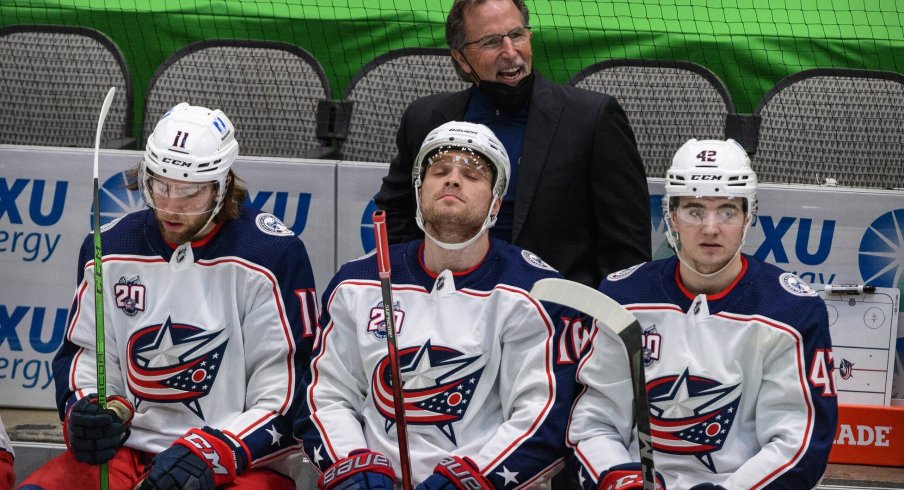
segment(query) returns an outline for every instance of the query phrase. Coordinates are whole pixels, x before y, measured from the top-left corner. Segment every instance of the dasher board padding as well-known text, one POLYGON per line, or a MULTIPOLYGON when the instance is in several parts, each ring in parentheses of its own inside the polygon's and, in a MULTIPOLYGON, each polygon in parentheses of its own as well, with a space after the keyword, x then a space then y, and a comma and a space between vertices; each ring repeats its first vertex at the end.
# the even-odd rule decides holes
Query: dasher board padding
POLYGON ((897 288, 877 288, 873 293, 827 293, 817 286, 818 293, 826 302, 834 353, 835 377, 839 404, 889 405, 892 397, 892 384, 894 375, 900 292, 897 288))

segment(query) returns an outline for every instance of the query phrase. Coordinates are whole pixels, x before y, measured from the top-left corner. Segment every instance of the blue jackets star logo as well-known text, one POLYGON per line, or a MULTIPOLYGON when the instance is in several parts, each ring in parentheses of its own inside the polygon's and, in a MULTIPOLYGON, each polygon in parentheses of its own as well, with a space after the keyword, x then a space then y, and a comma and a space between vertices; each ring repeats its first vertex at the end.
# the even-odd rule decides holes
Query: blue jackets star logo
POLYGON ((654 449, 665 453, 694 456, 713 472, 717 472, 710 454, 721 449, 735 419, 740 399, 740 385, 726 386, 712 379, 691 375, 686 368, 682 374, 662 377, 647 382, 647 387, 650 404, 651 429, 654 449))
POLYGON ((853 369, 854 363, 853 363, 847 359, 842 358, 840 363, 838 367, 838 371, 840 376, 843 380, 847 380, 851 378, 853 373, 853 369))
MULTIPOLYGON (((461 420, 465 415, 484 368, 481 355, 468 356, 452 348, 435 346, 428 340, 423 346, 406 348, 399 351, 400 363, 406 422, 410 425, 434 425, 455 445, 456 438, 452 424, 461 420)), ((388 355, 377 364, 372 377, 374 403, 380 414, 386 418, 385 429, 388 433, 395 422, 389 359, 388 355)))
POLYGON ((228 339, 220 338, 223 331, 211 332, 195 326, 175 323, 168 317, 164 323, 143 328, 130 337, 128 345, 127 365, 129 390, 136 396, 136 408, 143 401, 162 403, 182 403, 202 419, 204 418, 199 399, 210 393, 221 363, 228 339))

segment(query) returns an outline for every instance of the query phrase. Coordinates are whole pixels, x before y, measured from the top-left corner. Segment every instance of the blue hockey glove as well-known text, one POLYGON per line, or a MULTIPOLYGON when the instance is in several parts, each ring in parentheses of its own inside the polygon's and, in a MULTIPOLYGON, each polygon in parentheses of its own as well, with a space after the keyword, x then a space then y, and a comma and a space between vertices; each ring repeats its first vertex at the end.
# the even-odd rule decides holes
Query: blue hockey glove
POLYGON ((394 474, 390 461, 383 454, 365 449, 358 449, 353 451, 345 458, 338 461, 329 467, 321 476, 318 482, 318 488, 325 490, 393 490, 394 474))
POLYGON ((720 485, 709 483, 701 483, 697 484, 690 488, 690 490, 727 490, 726 488, 720 485))
POLYGON ((245 471, 246 459, 242 450, 221 431, 208 427, 202 429, 192 429, 175 441, 172 446, 158 454, 146 469, 146 475, 142 483, 138 488, 142 490, 157 490, 190 488, 202 490, 207 489, 213 490, 217 486, 226 485, 233 482, 237 475, 245 471))
POLYGON ((450 490, 473 489, 494 489, 492 485, 480 471, 475 462, 468 457, 448 456, 441 461, 434 469, 434 473, 417 486, 416 490, 450 490))
MULTIPOLYGON (((641 465, 638 463, 627 463, 614 466, 600 475, 598 490, 634 490, 643 488, 643 476, 641 472, 641 465)), ((655 480, 655 486, 656 490, 666 490, 666 486, 660 473, 656 471, 655 480)))
POLYGON ((107 397, 107 408, 101 408, 96 394, 91 394, 73 403, 66 417, 66 441, 76 460, 80 462, 95 465, 105 463, 111 459, 130 434, 129 428, 134 412, 131 404, 124 398, 117 396, 107 397))
POLYGON ((213 474, 209 466, 206 462, 195 455, 186 447, 179 445, 174 445, 156 455, 151 464, 146 469, 146 474, 136 490, 164 490, 190 488, 201 490, 211 490, 215 489, 213 474))

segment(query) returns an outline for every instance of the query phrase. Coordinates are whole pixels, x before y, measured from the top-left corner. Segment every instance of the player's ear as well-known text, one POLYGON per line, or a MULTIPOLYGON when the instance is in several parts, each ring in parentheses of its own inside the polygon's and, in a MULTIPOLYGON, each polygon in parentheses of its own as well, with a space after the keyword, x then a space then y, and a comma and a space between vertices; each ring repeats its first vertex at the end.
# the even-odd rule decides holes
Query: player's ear
POLYGON ((414 190, 418 197, 419 202, 418 202, 417 206, 423 206, 424 199, 423 192, 423 185, 416 186, 414 190))
POLYGON ((497 216, 502 204, 502 197, 501 196, 495 198, 492 206, 492 213, 490 213, 494 216, 497 216))

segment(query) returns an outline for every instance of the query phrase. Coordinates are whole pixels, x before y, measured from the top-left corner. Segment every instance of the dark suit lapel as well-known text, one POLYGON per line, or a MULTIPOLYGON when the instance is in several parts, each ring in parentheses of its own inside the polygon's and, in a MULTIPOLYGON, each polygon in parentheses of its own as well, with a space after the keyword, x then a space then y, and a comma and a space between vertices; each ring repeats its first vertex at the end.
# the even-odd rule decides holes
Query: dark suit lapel
MULTIPOLYGON (((435 125, 438 126, 446 122, 455 120, 459 121, 463 120, 467 105, 470 99, 470 89, 466 89, 462 91, 451 93, 449 97, 443 98, 432 110, 431 116, 433 121, 440 121, 435 125)), ((427 132, 432 131, 433 127, 427 128, 427 132)))
POLYGON ((522 227, 525 221, 538 186, 543 169, 548 157, 561 114, 562 108, 556 99, 551 82, 537 74, 534 89, 530 105, 521 158, 518 169, 519 174, 518 179, 513 219, 513 231, 512 242, 516 243, 522 227))

